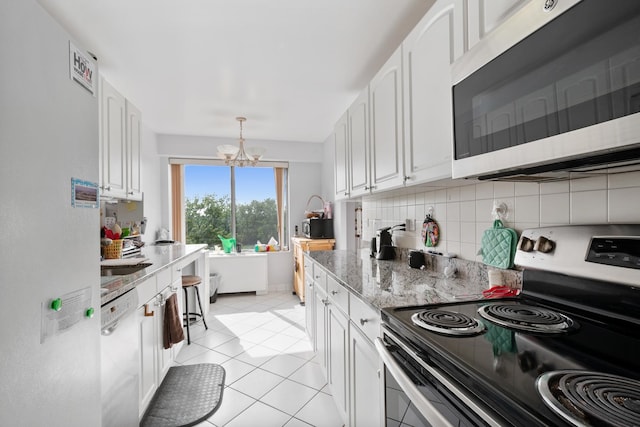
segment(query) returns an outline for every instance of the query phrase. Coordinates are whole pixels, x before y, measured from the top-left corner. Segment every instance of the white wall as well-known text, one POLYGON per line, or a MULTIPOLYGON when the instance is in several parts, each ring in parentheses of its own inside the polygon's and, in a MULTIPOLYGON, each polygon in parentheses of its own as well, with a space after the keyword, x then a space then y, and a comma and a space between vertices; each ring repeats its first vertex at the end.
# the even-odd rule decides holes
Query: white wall
POLYGON ((163 216, 163 202, 168 199, 162 192, 166 190, 166 186, 162 183, 167 179, 166 170, 166 160, 158 156, 157 143, 157 135, 144 124, 144 113, 142 113, 142 162, 141 166, 142 174, 142 186, 144 194, 144 215, 147 219, 146 230, 142 240, 148 244, 155 241, 155 232, 161 227, 167 228, 168 225, 163 216))
POLYGON ((448 188, 426 190, 420 187, 403 189, 378 196, 370 196, 363 199, 364 238, 369 241, 375 234, 376 228, 403 222, 408 218, 416 222, 415 232, 401 232, 396 234, 398 247, 421 248, 421 226, 428 208, 434 207, 434 217, 440 225, 442 242, 437 248, 461 255, 464 259, 482 261, 476 254, 480 247, 481 237, 484 230, 491 227, 493 219, 491 215, 494 200, 506 203, 509 210, 505 225, 514 228, 519 232, 527 228, 554 225, 620 223, 640 223, 640 172, 621 173, 549 183, 509 183, 505 182, 459 183, 452 182, 448 188))

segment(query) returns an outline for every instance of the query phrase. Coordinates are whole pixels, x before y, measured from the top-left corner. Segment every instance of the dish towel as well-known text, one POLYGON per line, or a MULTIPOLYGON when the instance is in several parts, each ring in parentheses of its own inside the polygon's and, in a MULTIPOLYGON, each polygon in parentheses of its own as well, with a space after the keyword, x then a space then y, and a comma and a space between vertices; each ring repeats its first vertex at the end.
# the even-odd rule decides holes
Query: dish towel
POLYGON ((163 342, 165 350, 171 348, 172 346, 184 340, 184 334, 182 326, 182 322, 178 311, 177 294, 173 292, 167 299, 165 303, 164 324, 163 342))

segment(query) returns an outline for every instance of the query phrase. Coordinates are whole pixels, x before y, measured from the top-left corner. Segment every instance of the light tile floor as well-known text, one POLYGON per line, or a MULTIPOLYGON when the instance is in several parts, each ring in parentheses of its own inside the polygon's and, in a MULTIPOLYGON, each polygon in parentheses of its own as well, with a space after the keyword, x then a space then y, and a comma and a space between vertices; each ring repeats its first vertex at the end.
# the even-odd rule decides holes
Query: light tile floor
POLYGON ((226 372, 225 387, 221 406, 207 421, 200 423, 197 427, 252 427, 256 426, 267 427, 338 427, 343 426, 320 367, 316 360, 309 340, 305 332, 305 307, 300 305, 298 297, 288 292, 271 292, 262 296, 251 294, 219 295, 216 303, 211 304, 207 322, 209 329, 205 330, 201 322, 191 326, 191 345, 184 345, 177 357, 176 364, 216 363, 224 367, 226 372))

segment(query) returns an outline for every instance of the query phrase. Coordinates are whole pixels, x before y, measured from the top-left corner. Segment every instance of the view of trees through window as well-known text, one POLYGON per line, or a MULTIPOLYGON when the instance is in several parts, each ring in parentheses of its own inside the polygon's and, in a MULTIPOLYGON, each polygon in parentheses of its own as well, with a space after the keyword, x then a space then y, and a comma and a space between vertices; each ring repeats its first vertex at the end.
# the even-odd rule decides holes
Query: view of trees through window
POLYGON ((186 243, 205 243, 212 248, 216 245, 222 246, 219 236, 226 238, 232 238, 232 193, 235 192, 235 217, 236 241, 242 245, 243 249, 253 249, 258 240, 266 244, 272 236, 278 240, 276 194, 273 167, 256 167, 234 168, 235 178, 235 187, 231 185, 231 168, 226 166, 200 165, 185 165, 184 172, 186 243))

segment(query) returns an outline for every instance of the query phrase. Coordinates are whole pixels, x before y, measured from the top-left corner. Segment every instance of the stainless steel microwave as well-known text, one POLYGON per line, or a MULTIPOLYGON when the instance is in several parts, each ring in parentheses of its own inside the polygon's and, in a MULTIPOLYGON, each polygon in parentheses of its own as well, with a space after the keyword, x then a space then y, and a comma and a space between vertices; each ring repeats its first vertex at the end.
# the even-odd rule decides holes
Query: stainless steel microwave
POLYGON ((303 233, 307 238, 316 239, 330 239, 334 238, 333 221, 332 219, 313 218, 309 219, 305 219, 302 224, 303 233))
POLYGON ((617 0, 613 2, 598 0, 534 0, 529 2, 453 65, 453 81, 454 139, 452 178, 474 177, 482 180, 543 172, 611 165, 619 162, 636 163, 640 157, 640 0, 617 0))

